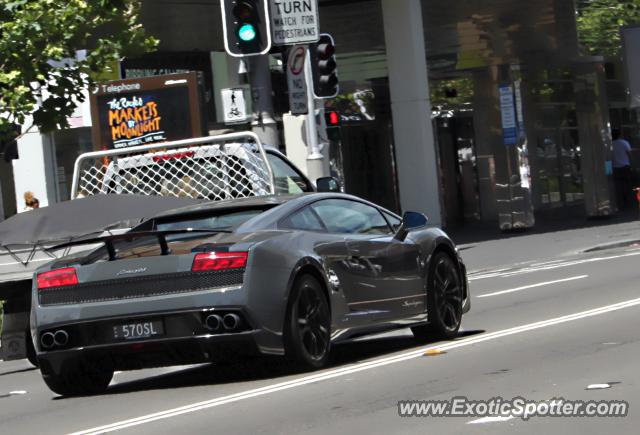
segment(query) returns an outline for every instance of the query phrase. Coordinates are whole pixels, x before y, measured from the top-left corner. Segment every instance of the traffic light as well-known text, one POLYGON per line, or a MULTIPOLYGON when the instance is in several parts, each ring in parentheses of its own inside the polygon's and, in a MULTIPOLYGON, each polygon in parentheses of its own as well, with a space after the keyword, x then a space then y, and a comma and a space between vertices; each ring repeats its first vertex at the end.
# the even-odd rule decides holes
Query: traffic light
POLYGON ((321 34, 318 42, 310 45, 309 49, 312 69, 314 94, 318 98, 333 98, 337 96, 339 92, 339 82, 337 74, 337 65, 335 55, 335 46, 334 39, 328 34, 321 34))
POLYGON ((262 55, 268 53, 271 48, 271 32, 268 0, 221 0, 225 49, 228 54, 235 57, 262 55))
POLYGON ((339 112, 330 110, 325 110, 325 121, 327 137, 330 140, 335 142, 340 141, 341 137, 341 117, 339 112))
POLYGON ((334 127, 340 127, 341 121, 339 112, 333 111, 325 111, 325 119, 327 128, 334 127))

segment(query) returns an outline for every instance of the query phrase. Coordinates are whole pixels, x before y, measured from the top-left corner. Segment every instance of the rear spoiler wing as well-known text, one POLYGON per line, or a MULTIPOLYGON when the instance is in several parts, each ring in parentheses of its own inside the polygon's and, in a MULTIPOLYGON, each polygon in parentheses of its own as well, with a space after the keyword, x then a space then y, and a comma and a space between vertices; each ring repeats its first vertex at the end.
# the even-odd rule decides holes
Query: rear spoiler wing
POLYGON ((179 230, 164 230, 144 231, 130 232, 122 234, 97 237, 93 238, 81 239, 60 244, 47 249, 49 251, 53 251, 70 247, 76 246, 97 244, 100 243, 104 244, 107 250, 110 262, 117 258, 114 242, 119 241, 131 242, 135 239, 151 237, 155 237, 161 249, 161 255, 169 255, 170 253, 166 237, 171 235, 186 234, 205 234, 232 233, 228 230, 200 230, 191 228, 179 230))

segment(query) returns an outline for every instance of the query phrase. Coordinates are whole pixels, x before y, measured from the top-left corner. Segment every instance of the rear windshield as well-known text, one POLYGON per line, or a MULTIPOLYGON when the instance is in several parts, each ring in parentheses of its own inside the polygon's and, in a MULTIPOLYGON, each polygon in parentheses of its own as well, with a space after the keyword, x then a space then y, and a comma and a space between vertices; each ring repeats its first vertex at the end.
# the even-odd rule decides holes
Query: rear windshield
POLYGON ((156 229, 161 231, 168 230, 196 229, 199 230, 230 230, 263 213, 267 208, 232 210, 226 212, 222 212, 214 214, 210 213, 205 215, 184 217, 173 219, 164 220, 156 222, 156 229))

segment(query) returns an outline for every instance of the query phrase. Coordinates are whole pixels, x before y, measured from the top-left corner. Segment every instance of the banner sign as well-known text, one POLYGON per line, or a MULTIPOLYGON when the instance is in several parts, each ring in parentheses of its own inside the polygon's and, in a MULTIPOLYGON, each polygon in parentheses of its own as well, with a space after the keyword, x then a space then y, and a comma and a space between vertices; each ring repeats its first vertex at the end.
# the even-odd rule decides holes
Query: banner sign
POLYGON ((186 73, 116 81, 101 84, 91 96, 92 132, 94 149, 116 149, 148 144, 203 136, 204 130, 202 119, 198 78, 197 73, 186 73))
POLYGON ((507 85, 503 85, 499 87, 502 127, 503 131, 503 141, 505 145, 516 145, 518 141, 517 123, 517 119, 514 101, 513 87, 507 85))

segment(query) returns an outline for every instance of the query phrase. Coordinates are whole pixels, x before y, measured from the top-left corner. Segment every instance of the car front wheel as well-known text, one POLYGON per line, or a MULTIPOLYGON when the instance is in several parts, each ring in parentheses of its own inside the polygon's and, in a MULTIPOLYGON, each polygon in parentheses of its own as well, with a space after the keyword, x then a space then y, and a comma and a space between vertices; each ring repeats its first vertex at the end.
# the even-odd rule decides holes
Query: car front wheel
POLYGON ((308 275, 301 275, 294 284, 288 306, 285 330, 285 348, 287 357, 302 368, 307 369, 317 369, 322 367, 327 363, 331 349, 330 336, 331 318, 328 300, 320 284, 315 277, 308 275))
POLYGON ((432 260, 427 283, 427 309, 429 324, 411 328, 414 335, 418 340, 441 339, 452 339, 456 337, 461 325, 462 315, 463 290, 458 267, 450 256, 443 252, 437 252, 432 260))

